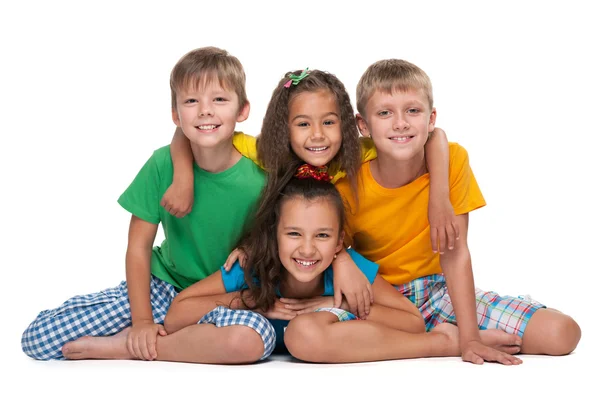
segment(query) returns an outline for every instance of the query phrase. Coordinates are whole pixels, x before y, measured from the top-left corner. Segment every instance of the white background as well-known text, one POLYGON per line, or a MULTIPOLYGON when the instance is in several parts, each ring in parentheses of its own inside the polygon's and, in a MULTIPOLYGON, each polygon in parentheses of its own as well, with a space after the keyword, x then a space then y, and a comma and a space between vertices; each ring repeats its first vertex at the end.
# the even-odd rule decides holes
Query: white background
POLYGON ((589 2, 463 2, 403 2, 292 1, 272 3, 195 0, 191 2, 3 2, 0 8, 0 155, 2 230, 2 348, 3 391, 18 390, 13 396, 120 398, 134 395, 255 398, 266 394, 289 397, 343 396, 348 393, 402 397, 409 395, 496 398, 577 394, 591 386, 591 362, 598 356, 597 307, 599 219, 597 190, 599 131, 596 117, 599 103, 598 20, 589 2), (451 139, 468 148, 472 166, 488 205, 472 214, 469 238, 477 286, 507 294, 527 294, 576 318, 584 335, 575 354, 564 358, 526 357, 522 367, 472 366, 455 359, 406 361, 339 366, 320 366, 273 361, 247 368, 136 362, 33 362, 20 352, 20 334, 41 309, 54 308, 69 297, 114 286, 124 279, 124 263, 129 215, 115 202, 154 149, 170 142, 174 128, 170 115, 169 73, 175 63, 187 50, 210 45, 225 48, 241 60, 247 75, 247 90, 252 106, 250 118, 237 128, 257 135, 271 91, 285 72, 308 67, 333 72, 344 82, 353 100, 357 81, 368 64, 383 58, 404 58, 422 67, 432 79, 439 124, 451 139))

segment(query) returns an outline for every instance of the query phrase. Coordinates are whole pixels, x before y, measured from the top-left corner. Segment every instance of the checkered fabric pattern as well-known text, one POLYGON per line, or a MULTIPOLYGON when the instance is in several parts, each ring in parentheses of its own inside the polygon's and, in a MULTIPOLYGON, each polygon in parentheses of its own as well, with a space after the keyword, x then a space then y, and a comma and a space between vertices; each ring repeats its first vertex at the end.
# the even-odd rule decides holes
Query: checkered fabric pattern
MULTIPOLYGON (((111 336, 130 326, 131 322, 131 313, 126 282, 124 280, 119 286, 96 293, 76 296, 68 300, 59 307, 51 310, 42 311, 23 333, 21 341, 22 349, 28 356, 39 360, 64 359, 61 348, 66 343, 85 336, 111 336)), ((170 284, 152 276, 151 281, 151 303, 155 323, 162 324, 171 303, 177 293, 174 287, 170 284)))
POLYGON ((358 320, 358 318, 352 313, 348 311, 342 309, 336 308, 319 308, 314 311, 317 312, 329 312, 334 314, 339 318, 337 319, 341 322, 352 320, 358 320))
MULTIPOLYGON (((509 296, 501 296, 492 291, 488 292, 475 288, 477 320, 480 329, 499 329, 512 334, 517 334, 522 337, 530 318, 538 309, 547 307, 528 296, 513 297, 509 296)), ((419 278, 405 284, 396 286, 397 290, 401 292, 417 306, 424 318, 427 331, 444 322, 448 322, 456 325, 456 320, 453 308, 447 288, 444 274, 437 274, 419 278)))
POLYGON ((264 346, 264 351, 261 360, 266 359, 274 351, 276 336, 275 330, 271 323, 262 315, 252 311, 246 310, 233 310, 223 306, 218 306, 199 320, 198 324, 212 324, 218 327, 223 327, 237 325, 247 326, 255 330, 261 336, 264 346))

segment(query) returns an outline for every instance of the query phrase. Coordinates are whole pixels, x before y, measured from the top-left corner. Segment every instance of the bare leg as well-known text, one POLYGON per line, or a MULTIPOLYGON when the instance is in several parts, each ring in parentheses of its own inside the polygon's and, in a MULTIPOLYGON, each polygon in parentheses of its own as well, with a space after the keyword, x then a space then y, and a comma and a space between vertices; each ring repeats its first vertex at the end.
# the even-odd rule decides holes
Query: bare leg
POLYGON ((581 330, 577 323, 570 317, 554 309, 539 309, 532 316, 527 325, 523 336, 522 353, 527 354, 566 355, 573 351, 579 342, 581 335, 581 330))
MULTIPOLYGON (((291 321, 286 331, 284 339, 288 349, 293 356, 304 361, 333 363, 358 362, 429 357, 459 356, 458 335, 451 335, 445 328, 452 329, 452 327, 440 326, 428 333, 414 334, 401 331, 368 321, 347 321, 340 323, 335 315, 325 312, 317 312, 298 316, 291 321)), ((510 355, 506 356, 498 361, 506 365, 519 364, 520 360, 510 355)))
MULTIPOLYGON (((201 324, 189 326, 170 335, 157 337, 157 360, 214 364, 240 364, 258 361, 263 354, 264 346, 260 335, 253 329, 246 326, 236 325, 217 328, 211 324, 201 324)), ((133 359, 126 346, 126 340, 129 327, 116 335, 107 337, 84 337, 64 345, 63 350, 64 356, 70 359, 133 359)))

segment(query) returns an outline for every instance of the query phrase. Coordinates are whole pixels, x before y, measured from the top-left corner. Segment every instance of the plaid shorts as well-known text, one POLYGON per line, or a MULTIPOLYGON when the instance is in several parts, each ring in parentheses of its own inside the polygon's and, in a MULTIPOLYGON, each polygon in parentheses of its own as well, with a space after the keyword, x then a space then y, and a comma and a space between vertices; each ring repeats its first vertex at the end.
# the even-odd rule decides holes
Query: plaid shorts
POLYGON ((339 318, 337 319, 341 322, 352 320, 358 320, 358 318, 352 313, 348 311, 342 309, 336 308, 319 308, 314 311, 317 312, 322 312, 320 311, 329 312, 334 314, 339 318))
POLYGON ((199 320, 198 324, 212 324, 218 327, 222 327, 236 325, 240 325, 249 327, 255 330, 260 336, 264 345, 264 351, 260 360, 266 359, 273 351, 275 347, 275 342, 276 336, 274 327, 265 317, 258 313, 247 310, 233 310, 223 306, 218 306, 199 320))
MULTIPOLYGON (((39 360, 64 359, 61 348, 66 343, 85 336, 111 336, 123 330, 131 325, 131 315, 126 280, 118 286, 97 293, 76 296, 68 300, 59 307, 51 310, 42 311, 23 333, 21 341, 22 349, 28 356, 39 360)), ((177 293, 175 287, 153 276, 151 276, 151 301, 154 323, 163 324, 165 316, 172 301, 177 293)))
MULTIPOLYGON (((499 329, 512 334, 516 334, 522 337, 530 318, 538 309, 547 307, 526 296, 515 297, 509 296, 501 296, 494 292, 486 292, 475 288, 476 309, 479 328, 483 330, 488 329, 499 329)), ((417 306, 425 321, 427 332, 439 324, 446 322, 456 325, 456 320, 453 308, 447 288, 445 279, 443 274, 437 274, 418 278, 406 284, 396 286, 396 288, 417 306)))

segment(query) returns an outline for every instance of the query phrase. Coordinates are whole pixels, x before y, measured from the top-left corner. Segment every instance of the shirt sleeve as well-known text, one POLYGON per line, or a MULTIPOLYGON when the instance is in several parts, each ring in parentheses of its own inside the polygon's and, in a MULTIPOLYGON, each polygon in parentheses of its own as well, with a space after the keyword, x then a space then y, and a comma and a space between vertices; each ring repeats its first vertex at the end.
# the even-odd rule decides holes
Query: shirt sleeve
POLYGON ((377 154, 375 146, 373 140, 370 138, 366 138, 362 137, 361 139, 360 137, 360 141, 362 152, 362 163, 367 162, 377 158, 377 154))
POLYGON ((353 249, 348 249, 347 251, 357 266, 365 275, 371 284, 373 284, 375 278, 378 272, 379 265, 367 259, 361 255, 353 249))
POLYGON ((255 164, 264 169, 262 165, 258 162, 257 147, 257 138, 253 136, 245 134, 241 132, 235 132, 233 138, 233 144, 236 149, 245 157, 249 159, 255 163, 255 164))
POLYGON ((237 260, 229 271, 226 271, 223 265, 221 268, 223 284, 227 293, 232 292, 238 291, 247 288, 244 277, 244 271, 237 260))
POLYGON ((450 200, 454 208, 456 215, 465 214, 486 205, 485 200, 469 164, 469 158, 466 149, 455 143, 450 147, 450 200))
POLYGON ((148 160, 128 187, 118 199, 118 203, 125 209, 137 217, 151 223, 156 224, 160 222, 159 206, 160 202, 159 185, 160 179, 156 159, 156 151, 148 160))

